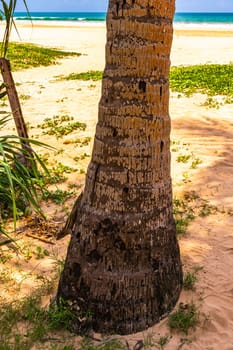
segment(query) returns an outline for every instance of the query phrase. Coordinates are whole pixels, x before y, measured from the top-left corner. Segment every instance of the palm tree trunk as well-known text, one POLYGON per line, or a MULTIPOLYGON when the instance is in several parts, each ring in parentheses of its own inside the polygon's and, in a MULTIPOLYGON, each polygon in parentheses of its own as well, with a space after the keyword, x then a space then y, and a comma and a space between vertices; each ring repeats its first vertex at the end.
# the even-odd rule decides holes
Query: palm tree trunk
POLYGON ((0 57, 0 68, 4 83, 6 87, 6 90, 11 109, 13 116, 18 135, 21 139, 22 153, 22 161, 28 168, 32 168, 32 163, 35 167, 34 156, 33 151, 28 140, 28 134, 25 122, 23 116, 21 107, 14 81, 13 77, 11 72, 10 61, 4 57, 0 57))
POLYGON ((102 95, 99 106, 99 115, 92 157, 87 173, 84 192, 79 203, 79 210, 75 211, 77 219, 72 221, 72 235, 64 270, 60 280, 57 297, 69 301, 70 307, 80 316, 74 323, 74 330, 78 331, 89 324, 97 331, 125 334, 140 331, 157 322, 173 308, 179 296, 182 283, 182 275, 180 257, 172 211, 172 191, 170 173, 170 121, 168 108, 169 100, 169 88, 168 77, 170 65, 170 53, 172 38, 172 23, 174 12, 174 1, 163 0, 155 1, 135 0, 109 0, 107 23, 106 65, 104 72, 102 95), (92 318, 86 317, 91 313, 92 318))

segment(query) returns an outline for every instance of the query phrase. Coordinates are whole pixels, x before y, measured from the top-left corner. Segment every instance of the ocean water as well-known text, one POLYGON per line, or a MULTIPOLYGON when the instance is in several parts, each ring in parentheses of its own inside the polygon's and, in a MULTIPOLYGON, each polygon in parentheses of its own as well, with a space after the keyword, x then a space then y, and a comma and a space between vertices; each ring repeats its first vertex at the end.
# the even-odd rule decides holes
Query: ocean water
POLYGON ((25 12, 15 12, 15 17, 14 15, 15 20, 28 20, 37 21, 56 21, 87 22, 104 22, 106 18, 106 13, 104 12, 30 12, 30 18, 29 18, 27 13, 25 12))
MULTIPOLYGON (((208 27, 228 29, 233 29, 233 13, 175 13, 174 23, 175 27, 202 27, 200 28, 208 27)), ((87 23, 91 24, 104 23, 106 16, 106 12, 31 12, 31 21, 56 21, 68 23, 68 22, 77 23, 87 23)), ((26 21, 30 20, 26 12, 15 12, 15 21, 26 21)))

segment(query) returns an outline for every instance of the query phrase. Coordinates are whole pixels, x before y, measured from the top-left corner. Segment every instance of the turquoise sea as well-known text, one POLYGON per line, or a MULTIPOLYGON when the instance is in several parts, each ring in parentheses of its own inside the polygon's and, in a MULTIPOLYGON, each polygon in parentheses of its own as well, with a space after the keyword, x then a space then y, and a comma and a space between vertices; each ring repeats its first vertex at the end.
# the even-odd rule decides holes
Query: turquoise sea
MULTIPOLYGON (((214 26, 226 28, 233 28, 233 13, 176 13, 174 21, 175 26, 204 26, 208 27, 214 26)), ((89 24, 93 23, 94 24, 104 22, 106 17, 106 13, 102 12, 31 12, 31 19, 34 21, 52 21, 84 23, 88 22, 89 24)), ((25 21, 29 20, 26 12, 15 12, 15 20, 17 21, 21 20, 25 21)))

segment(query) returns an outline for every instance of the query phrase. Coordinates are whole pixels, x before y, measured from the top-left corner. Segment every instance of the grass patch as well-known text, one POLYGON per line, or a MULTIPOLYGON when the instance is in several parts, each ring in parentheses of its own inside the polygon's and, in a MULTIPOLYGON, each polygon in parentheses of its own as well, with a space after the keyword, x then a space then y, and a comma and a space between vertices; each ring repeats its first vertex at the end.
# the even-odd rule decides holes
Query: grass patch
POLYGON ((183 67, 185 66, 176 67, 172 67, 170 73, 170 84, 171 90, 176 92, 183 93, 188 96, 194 93, 198 92, 206 94, 211 96, 216 95, 222 95, 232 97, 233 95, 233 64, 205 64, 203 65, 198 65, 183 67))
POLYGON ((217 212, 225 212, 212 205, 206 200, 201 198, 195 191, 187 191, 182 198, 173 198, 173 213, 175 218, 176 226, 176 230, 177 234, 187 234, 187 229, 191 221, 195 219, 197 216, 204 217, 214 214, 217 212))
POLYGON ((48 184, 55 184, 64 182, 67 180, 67 176, 65 176, 65 174, 69 174, 78 170, 73 168, 72 168, 63 164, 59 162, 56 166, 54 166, 50 169, 49 170, 49 174, 46 178, 45 176, 45 183, 48 184))
POLYGON ((168 324, 171 329, 180 332, 187 334, 189 330, 195 328, 199 322, 199 313, 196 306, 192 303, 193 304, 184 304, 180 303, 177 311, 171 314, 170 315, 168 319, 168 324))
POLYGON ((37 45, 32 44, 18 43, 10 43, 8 48, 7 57, 11 63, 11 67, 13 71, 30 68, 42 66, 47 66, 51 65, 56 64, 58 59, 60 59, 71 56, 80 56, 80 53, 72 52, 68 52, 60 50, 42 47, 37 45))
MULTIPOLYGON (((225 103, 232 103, 233 95, 233 64, 203 64, 205 65, 182 66, 172 67, 170 73, 170 86, 172 91, 183 93, 188 96, 194 93, 198 92, 206 94, 210 96, 218 95, 222 95, 226 96, 225 103)), ((58 79, 73 80, 97 81, 102 79, 103 75, 102 71, 91 71, 76 73, 72 73, 66 76, 59 76, 58 79)), ((206 104, 213 105, 212 100, 208 100, 206 104)))
POLYGON ((80 130, 84 131, 86 129, 86 125, 87 124, 76 121, 72 121, 75 119, 73 117, 66 115, 59 116, 57 115, 52 118, 46 118, 43 123, 37 126, 37 127, 42 129, 43 130, 43 134, 56 136, 57 139, 69 134, 76 130, 80 130))
POLYGON ((194 273, 190 272, 188 272, 184 274, 183 281, 183 288, 186 290, 190 290, 194 291, 195 289, 195 284, 197 281, 197 277, 194 273))
POLYGON ((58 304, 52 303, 46 308, 41 307, 43 297, 51 292, 54 286, 54 280, 45 282, 39 289, 33 292, 33 295, 9 304, 5 303, 0 305, 0 350, 29 350, 33 348, 39 349, 58 350, 95 350, 99 349, 104 350, 114 350, 127 349, 126 345, 120 340, 115 337, 109 337, 104 339, 97 343, 89 338, 85 337, 81 340, 79 345, 74 347, 71 334, 67 332, 67 339, 65 341, 64 332, 72 330, 72 324, 78 316, 72 311, 64 300, 60 299, 58 304), (51 344, 54 338, 56 344, 51 344), (61 329, 62 333, 57 332, 61 329), (51 342, 49 346, 47 342, 51 342))
POLYGON ((190 202, 184 198, 183 199, 175 198, 174 197, 173 204, 173 211, 175 218, 176 226, 176 230, 177 234, 185 234, 187 233, 187 229, 190 222, 195 219, 195 215, 193 205, 190 205, 190 202))
POLYGON ((69 198, 73 195, 73 192, 68 191, 64 191, 60 189, 56 189, 55 191, 51 191, 47 189, 44 189, 42 196, 43 199, 46 200, 51 200, 56 204, 62 204, 69 198))
MULTIPOLYGON (((29 350, 37 343, 43 342, 43 340, 49 333, 59 329, 64 330, 70 329, 73 320, 76 316, 69 310, 64 302, 57 306, 51 305, 46 309, 41 307, 42 297, 51 291, 53 282, 51 280, 47 285, 45 284, 30 296, 14 303, 1 305, 0 308, 0 350, 6 350, 10 349, 21 350, 29 350)), ((68 344, 64 349, 73 349, 68 344)))
POLYGON ((89 80, 96 81, 101 80, 103 76, 103 72, 101 71, 94 71, 92 70, 90 71, 78 73, 72 73, 66 76, 61 76, 57 77, 60 79, 69 80, 78 80, 91 81, 89 80))

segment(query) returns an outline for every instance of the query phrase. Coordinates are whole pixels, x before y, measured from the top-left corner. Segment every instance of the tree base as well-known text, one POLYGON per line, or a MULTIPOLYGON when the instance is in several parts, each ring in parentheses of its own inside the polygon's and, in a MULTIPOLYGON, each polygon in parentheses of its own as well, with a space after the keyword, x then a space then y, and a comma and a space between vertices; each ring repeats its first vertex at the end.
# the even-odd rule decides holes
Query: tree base
POLYGON ((108 238, 105 236, 105 247, 101 239, 99 248, 96 242, 90 242, 87 236, 85 241, 73 236, 71 242, 64 271, 61 277, 57 297, 58 303, 60 298, 66 300, 68 306, 73 312, 75 316, 72 329, 76 333, 82 333, 92 329, 97 332, 114 334, 130 334, 144 330, 158 322, 172 310, 178 300, 182 285, 182 275, 179 250, 175 235, 174 225, 165 231, 160 229, 153 233, 157 240, 150 252, 151 247, 145 246, 139 250, 136 243, 133 249, 127 250, 122 240, 116 237, 111 249, 108 244, 108 238), (160 241, 163 235, 163 242, 160 241))

